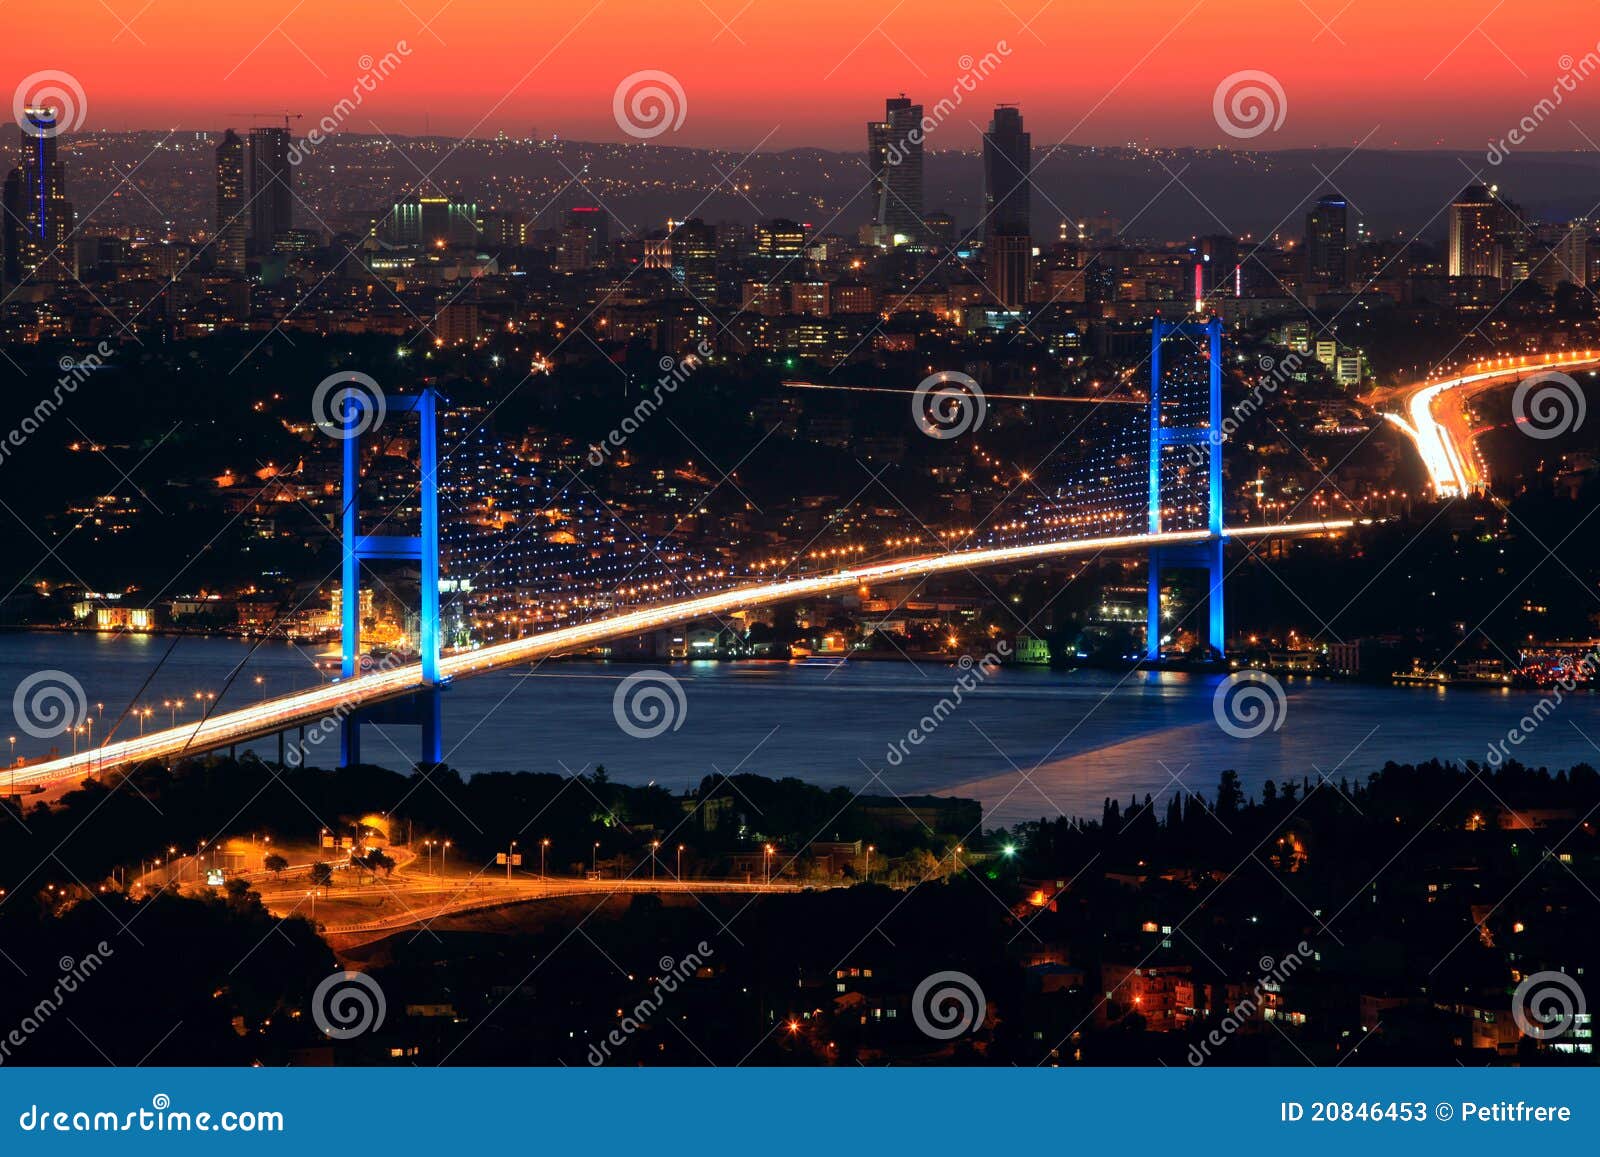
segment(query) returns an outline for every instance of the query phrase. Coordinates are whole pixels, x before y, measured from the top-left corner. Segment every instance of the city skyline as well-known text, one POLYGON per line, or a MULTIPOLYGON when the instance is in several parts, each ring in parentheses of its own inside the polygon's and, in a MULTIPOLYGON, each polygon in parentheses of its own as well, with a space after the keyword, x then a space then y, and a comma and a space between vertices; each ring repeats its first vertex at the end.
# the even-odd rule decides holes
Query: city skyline
POLYGON ((1474 147, 1499 138, 1559 89, 1561 107, 1539 117, 1539 148, 1589 148, 1583 119, 1600 105, 1600 89, 1588 93, 1580 4, 1557 0, 1534 23, 1499 8, 1479 14, 1432 3, 1399 9, 1360 5, 1326 13, 1251 2, 1215 12, 1192 0, 1161 0, 1139 21, 1045 7, 1031 17, 998 4, 981 21, 945 19, 942 4, 864 13, 831 1, 807 11, 807 28, 827 26, 829 36, 795 35, 795 13, 759 2, 719 16, 713 8, 680 15, 624 0, 553 12, 516 13, 525 51, 505 52, 500 32, 511 11, 495 1, 414 14, 404 5, 366 0, 331 20, 302 10, 181 12, 154 5, 125 23, 109 10, 86 6, 83 22, 67 21, 31 34, 27 72, 52 67, 71 72, 88 96, 87 128, 248 128, 239 111, 289 109, 313 122, 350 95, 388 53, 399 63, 366 89, 346 127, 392 134, 550 136, 624 141, 611 112, 617 84, 638 71, 664 71, 682 87, 687 114, 657 142, 735 148, 851 147, 854 124, 888 92, 902 92, 930 108, 952 93, 971 99, 929 134, 929 148, 941 148, 940 134, 968 143, 997 103, 1027 107, 1036 147, 1144 143, 1163 146, 1238 144, 1211 116, 1217 83, 1240 71, 1265 70, 1281 85, 1288 111, 1281 123, 1246 143, 1268 149, 1355 144, 1401 148, 1474 147), (998 64, 967 87, 974 64, 992 55, 998 64))

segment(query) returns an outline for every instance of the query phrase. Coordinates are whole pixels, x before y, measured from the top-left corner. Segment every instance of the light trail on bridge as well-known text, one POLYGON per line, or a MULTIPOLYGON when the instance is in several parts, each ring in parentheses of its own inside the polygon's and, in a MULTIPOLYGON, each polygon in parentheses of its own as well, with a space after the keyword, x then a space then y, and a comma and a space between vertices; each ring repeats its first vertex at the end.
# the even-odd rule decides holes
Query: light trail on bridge
MULTIPOLYGON (((970 569, 1029 563, 1069 555, 1204 542, 1210 535, 1203 530, 1074 539, 950 552, 726 589, 711 594, 635 610, 445 656, 440 659, 440 678, 451 680, 581 651, 597 644, 693 620, 842 591, 869 584, 970 569)), ((201 720, 16 769, 15 782, 20 786, 60 784, 145 761, 200 754, 326 720, 341 721, 362 706, 397 698, 424 687, 420 663, 408 663, 213 715, 201 720)), ((1224 529, 1224 536, 1239 539, 1343 532, 1359 524, 1355 519, 1342 519, 1224 529)))
POLYGON ((1391 412, 1383 416, 1404 433, 1416 447, 1438 497, 1461 497, 1487 486, 1478 468, 1465 457, 1472 452, 1473 431, 1468 430, 1458 410, 1441 421, 1434 407, 1452 393, 1463 390, 1462 402, 1477 392, 1510 384, 1534 374, 1600 365, 1600 352, 1588 350, 1564 357, 1517 357, 1482 363, 1468 373, 1438 381, 1415 384, 1400 390, 1409 419, 1391 412))

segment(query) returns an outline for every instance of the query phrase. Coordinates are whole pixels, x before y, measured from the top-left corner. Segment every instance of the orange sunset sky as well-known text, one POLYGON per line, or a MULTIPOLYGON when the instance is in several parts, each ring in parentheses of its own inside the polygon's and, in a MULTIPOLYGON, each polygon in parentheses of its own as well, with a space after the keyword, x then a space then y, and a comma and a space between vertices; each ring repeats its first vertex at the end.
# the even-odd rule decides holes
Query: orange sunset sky
MULTIPOLYGON (((1600 5, 1580 0, 1330 0, 1053 0, 474 0, 256 0, 67 0, 24 29, 13 15, 1 54, 9 87, 41 68, 69 71, 88 96, 87 129, 248 127, 250 111, 289 109, 319 119, 362 75, 362 57, 383 55, 404 40, 410 54, 344 127, 366 132, 543 135, 624 141, 612 114, 612 95, 622 77, 645 68, 672 72, 687 94, 686 121, 657 143, 774 149, 804 146, 861 147, 863 121, 900 89, 930 105, 955 87, 965 57, 980 57, 1004 41, 1010 54, 931 140, 932 146, 970 147, 994 102, 1020 102, 1037 148, 1064 140, 1074 144, 1236 145, 1212 119, 1212 95, 1222 77, 1245 68, 1269 71, 1284 88, 1288 108, 1282 127, 1248 142, 1261 148, 1352 144, 1370 135, 1369 146, 1477 148, 1510 130, 1600 39, 1600 5)), ((1583 80, 1538 130, 1529 148, 1589 148, 1600 139, 1600 79, 1583 80)))

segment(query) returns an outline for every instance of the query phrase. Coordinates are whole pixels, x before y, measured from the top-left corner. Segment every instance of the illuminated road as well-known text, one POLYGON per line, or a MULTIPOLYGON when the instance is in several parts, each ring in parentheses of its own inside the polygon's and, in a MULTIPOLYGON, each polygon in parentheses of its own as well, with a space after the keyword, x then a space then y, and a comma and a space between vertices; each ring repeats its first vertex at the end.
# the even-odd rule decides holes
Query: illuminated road
MULTIPOLYGON (((826 574, 755 584, 636 610, 442 657, 439 665, 442 678, 454 679, 517 666, 557 655, 580 652, 599 644, 698 619, 899 579, 1105 551, 1202 542, 1208 533, 1196 531, 1089 538, 967 550, 852 568, 826 574)), ((86 776, 147 760, 199 754, 313 724, 331 726, 356 708, 403 696, 422 686, 420 664, 408 663, 215 714, 205 719, 16 769, 15 780, 19 788, 77 782, 86 776)), ((1225 529, 1227 537, 1243 538, 1330 533, 1350 529, 1356 522, 1347 519, 1225 529)))
POLYGON ((1536 373, 1590 368, 1600 365, 1600 352, 1588 350, 1559 357, 1506 358, 1475 364, 1465 374, 1437 381, 1427 381, 1383 392, 1369 400, 1377 405, 1386 400, 1402 402, 1408 417, 1386 412, 1385 418, 1404 432, 1417 448, 1436 494, 1442 497, 1457 497, 1486 489, 1488 473, 1474 445, 1477 432, 1471 429, 1464 411, 1466 403, 1482 392, 1514 384, 1536 373))

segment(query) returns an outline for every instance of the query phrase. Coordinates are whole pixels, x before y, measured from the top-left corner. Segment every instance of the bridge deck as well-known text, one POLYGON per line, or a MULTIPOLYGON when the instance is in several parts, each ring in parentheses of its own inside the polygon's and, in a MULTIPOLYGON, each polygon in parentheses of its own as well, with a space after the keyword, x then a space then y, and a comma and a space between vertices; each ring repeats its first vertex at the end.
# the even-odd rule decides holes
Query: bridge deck
MULTIPOLYGON (((699 618, 850 589, 859 585, 946 572, 1007 565, 1077 554, 1202 542, 1209 536, 1204 530, 1066 540, 960 551, 728 589, 689 599, 630 611, 442 657, 439 672, 447 680, 494 671, 699 618)), ((93 773, 118 769, 146 760, 200 754, 306 726, 337 722, 356 709, 411 693, 423 685, 420 663, 409 663, 209 716, 199 721, 100 746, 84 752, 16 769, 18 787, 76 782, 93 773)), ((1347 519, 1225 529, 1225 537, 1243 538, 1330 533, 1350 529, 1356 521, 1347 519)))

